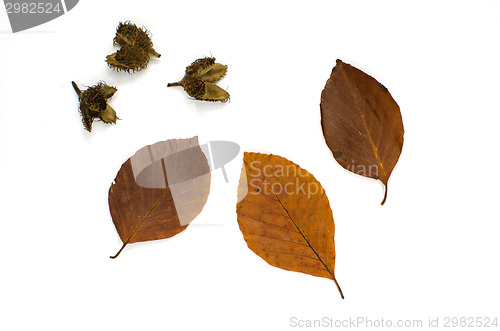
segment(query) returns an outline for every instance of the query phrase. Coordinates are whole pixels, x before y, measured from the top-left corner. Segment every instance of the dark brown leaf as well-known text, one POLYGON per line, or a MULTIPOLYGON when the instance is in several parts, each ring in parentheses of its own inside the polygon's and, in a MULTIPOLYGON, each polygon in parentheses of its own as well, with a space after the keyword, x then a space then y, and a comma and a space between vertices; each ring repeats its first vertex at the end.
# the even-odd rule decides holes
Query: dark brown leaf
POLYGON ((123 244, 122 248, 113 258, 117 257, 126 245, 130 243, 168 238, 173 236, 186 229, 189 224, 202 210, 207 200, 210 188, 210 170, 207 160, 198 143, 198 137, 190 139, 168 140, 144 147, 124 163, 109 191, 109 205, 112 218, 123 244))
POLYGON ((238 197, 237 210, 239 226, 250 249, 271 265, 287 270, 295 271, 334 280, 342 297, 343 295, 334 275, 335 259, 336 257, 334 239, 335 226, 329 202, 322 186, 311 174, 292 162, 280 156, 255 153, 244 153, 244 163, 238 189, 238 197))
POLYGON ((399 107, 387 89, 372 77, 346 63, 338 60, 332 72, 321 95, 321 121, 324 135, 327 144, 339 164, 346 169, 354 173, 367 177, 380 180, 385 185, 385 194, 381 204, 385 203, 387 196, 387 186, 390 175, 397 162, 402 149, 404 129, 399 107))

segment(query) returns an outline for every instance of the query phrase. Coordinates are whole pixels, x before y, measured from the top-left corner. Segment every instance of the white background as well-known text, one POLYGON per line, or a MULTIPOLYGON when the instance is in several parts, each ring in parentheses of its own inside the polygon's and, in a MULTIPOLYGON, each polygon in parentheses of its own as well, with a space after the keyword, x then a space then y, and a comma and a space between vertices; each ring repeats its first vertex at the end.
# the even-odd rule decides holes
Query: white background
POLYGON ((289 330, 291 316, 302 320, 323 318, 423 319, 426 326, 428 317, 475 316, 500 317, 500 272, 499 153, 500 1, 248 1, 106 1, 86 0, 62 17, 28 31, 12 34, 5 11, 0 12, 0 306, 0 330, 289 330), (333 281, 271 267, 247 248, 236 221, 236 194, 242 154, 226 166, 230 183, 226 184, 220 171, 213 173, 211 193, 203 211, 183 233, 167 240, 129 245, 116 261, 108 258, 122 246, 109 214, 107 192, 122 163, 143 146, 163 140, 197 136, 201 141, 228 140, 239 143, 243 150, 280 154, 314 174, 328 193, 336 224, 337 276, 346 298, 341 300, 333 281), (382 183, 348 173, 336 163, 321 134, 319 97, 337 57, 371 75, 387 87, 400 106, 405 128, 403 152, 390 180, 387 204, 380 206, 383 195, 382 183), (117 23, 126 19, 147 27, 153 34, 153 42, 162 59, 153 59, 146 70, 133 75, 111 71, 103 60, 117 49, 111 45, 117 23), (182 79, 185 67, 199 57, 212 55, 230 68, 227 77, 219 83, 231 93, 230 104, 206 104, 188 99, 181 88, 166 88, 166 83, 182 79), (110 103, 122 119, 115 126, 95 122, 92 134, 84 131, 71 81, 88 86, 102 80, 119 88, 110 103))

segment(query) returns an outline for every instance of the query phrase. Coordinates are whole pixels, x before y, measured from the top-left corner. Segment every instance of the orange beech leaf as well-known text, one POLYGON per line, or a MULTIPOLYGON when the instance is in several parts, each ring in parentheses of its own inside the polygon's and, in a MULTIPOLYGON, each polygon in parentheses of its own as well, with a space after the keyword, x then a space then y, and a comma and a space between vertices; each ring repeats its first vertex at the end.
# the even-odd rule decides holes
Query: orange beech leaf
POLYGON ((239 225, 248 246, 251 250, 270 264, 282 269, 300 272, 334 280, 343 299, 343 295, 335 277, 334 272, 336 254, 334 240, 335 226, 329 201, 320 183, 308 172, 292 162, 280 156, 246 152, 238 190, 237 212, 239 225))

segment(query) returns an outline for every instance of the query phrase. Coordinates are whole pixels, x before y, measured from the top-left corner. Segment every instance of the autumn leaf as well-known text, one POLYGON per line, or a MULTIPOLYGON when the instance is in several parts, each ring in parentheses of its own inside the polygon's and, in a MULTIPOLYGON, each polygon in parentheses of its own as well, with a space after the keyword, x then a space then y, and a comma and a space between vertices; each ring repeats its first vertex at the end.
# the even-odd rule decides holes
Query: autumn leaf
POLYGON ((402 150, 404 129, 399 107, 385 87, 372 77, 338 59, 321 95, 321 122, 326 143, 332 152, 334 157, 341 166, 354 173, 367 177, 380 180, 385 186, 384 198, 381 204, 385 203, 387 196, 387 183, 402 150))
POLYGON ((109 190, 109 205, 112 218, 123 245, 117 254, 111 258, 116 258, 129 243, 169 238, 185 230, 189 224, 202 210, 207 200, 210 188, 210 170, 207 160, 198 143, 198 137, 193 138, 163 141, 143 148, 123 164, 109 190))
POLYGON ((343 299, 343 295, 335 277, 334 272, 336 254, 334 240, 335 225, 328 199, 321 184, 308 172, 287 159, 273 155, 246 152, 238 190, 237 214, 239 226, 250 249, 270 264, 282 269, 300 272, 334 280, 343 299))

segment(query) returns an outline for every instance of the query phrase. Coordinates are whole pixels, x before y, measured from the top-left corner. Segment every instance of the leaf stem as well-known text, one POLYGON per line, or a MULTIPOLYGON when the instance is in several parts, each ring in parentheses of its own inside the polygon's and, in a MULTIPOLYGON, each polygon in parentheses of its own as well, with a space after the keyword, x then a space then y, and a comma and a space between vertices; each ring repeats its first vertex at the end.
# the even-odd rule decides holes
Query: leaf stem
POLYGON ((342 291, 339 284, 336 279, 334 275, 332 275, 333 277, 333 279, 341 296, 342 299, 345 299, 342 291))
MULTIPOLYGON (((161 196, 155 204, 150 210, 147 215, 143 218, 139 224, 130 235, 126 241, 125 241, 120 249, 114 256, 110 256, 111 259, 114 259, 119 256, 119 255, 125 247, 125 246, 129 244, 133 236, 137 233, 139 229, 144 223, 150 215, 152 212, 164 198, 168 189, 168 184, 167 187, 161 196)), ((163 158, 162 161, 163 163, 163 158)))
POLYGON ((384 193, 383 202, 382 200, 381 205, 384 205, 385 201, 386 203, 387 195, 387 189, 388 191, 387 183, 384 183, 385 192, 384 193))
POLYGON ((130 241, 126 241, 122 246, 118 252, 113 256, 110 256, 111 259, 116 259, 114 258, 118 257, 125 247, 129 242, 130 241))

